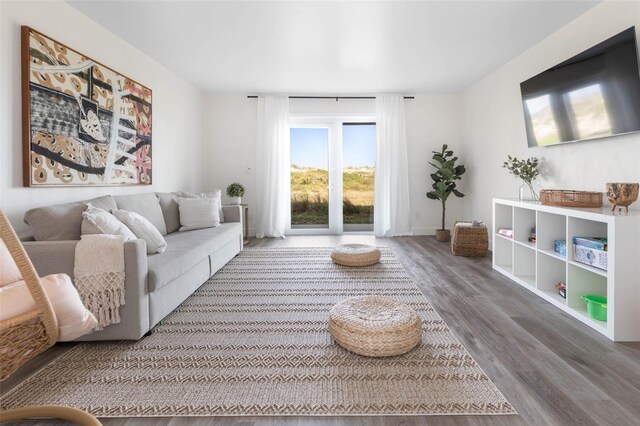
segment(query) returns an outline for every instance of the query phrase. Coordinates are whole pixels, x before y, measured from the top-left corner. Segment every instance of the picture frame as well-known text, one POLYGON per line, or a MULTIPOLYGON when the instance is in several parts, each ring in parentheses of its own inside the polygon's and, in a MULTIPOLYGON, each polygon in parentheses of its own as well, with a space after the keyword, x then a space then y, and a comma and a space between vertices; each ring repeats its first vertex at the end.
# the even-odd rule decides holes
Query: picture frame
POLYGON ((152 185, 152 90, 107 66, 28 26, 21 26, 22 86, 23 183, 25 187, 121 186, 152 185))

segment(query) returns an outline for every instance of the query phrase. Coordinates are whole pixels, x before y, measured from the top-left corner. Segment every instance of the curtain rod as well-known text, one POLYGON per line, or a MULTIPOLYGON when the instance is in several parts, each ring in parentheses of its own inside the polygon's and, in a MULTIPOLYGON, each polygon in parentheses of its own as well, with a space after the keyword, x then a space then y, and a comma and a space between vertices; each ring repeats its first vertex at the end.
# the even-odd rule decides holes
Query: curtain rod
MULTIPOLYGON (((372 100, 377 98, 374 96, 289 96, 288 99, 334 99, 337 101, 341 99, 350 100, 372 100)), ((252 99, 256 99, 259 97, 256 95, 248 95, 247 98, 252 99)), ((408 99, 410 100, 414 99, 414 96, 404 96, 404 99, 408 99)))

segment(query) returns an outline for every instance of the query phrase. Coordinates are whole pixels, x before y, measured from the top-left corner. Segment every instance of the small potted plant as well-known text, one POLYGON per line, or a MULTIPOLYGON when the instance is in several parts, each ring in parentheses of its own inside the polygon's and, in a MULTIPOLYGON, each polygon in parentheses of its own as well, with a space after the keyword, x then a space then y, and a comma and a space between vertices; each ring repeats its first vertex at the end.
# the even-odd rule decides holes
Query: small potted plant
POLYGON ((522 180, 522 184, 519 190, 519 201, 539 201, 540 199, 533 186, 533 181, 539 176, 539 172, 538 168, 539 162, 538 158, 534 157, 524 160, 519 160, 515 157, 508 156, 508 160, 503 163, 503 168, 507 168, 510 173, 522 180))
POLYGON ((445 222, 446 202, 450 195, 453 194, 458 197, 465 197, 462 193, 456 189, 456 181, 460 180, 466 170, 463 165, 455 165, 459 157, 455 157, 452 150, 448 150, 448 145, 444 144, 441 151, 433 151, 433 155, 432 159, 437 163, 429 162, 430 165, 434 167, 436 171, 430 175, 433 181, 432 187, 432 191, 427 192, 426 196, 430 199, 440 201, 442 205, 442 222, 441 229, 436 230, 436 238, 438 241, 445 242, 450 240, 450 231, 445 228, 445 222))
POLYGON ((230 199, 230 203, 239 205, 241 204, 241 200, 245 193, 245 187, 239 183, 235 182, 231 184, 226 188, 226 194, 230 199))

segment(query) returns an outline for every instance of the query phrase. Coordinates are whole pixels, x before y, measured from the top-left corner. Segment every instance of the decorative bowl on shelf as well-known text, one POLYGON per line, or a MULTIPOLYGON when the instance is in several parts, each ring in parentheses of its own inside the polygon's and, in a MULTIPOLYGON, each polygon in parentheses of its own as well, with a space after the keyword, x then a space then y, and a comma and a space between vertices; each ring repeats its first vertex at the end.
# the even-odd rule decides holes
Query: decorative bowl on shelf
POLYGON ((635 202, 638 198, 640 184, 636 183, 607 183, 606 186, 607 191, 606 192, 608 200, 612 203, 612 207, 611 211, 614 211, 616 207, 624 207, 628 213, 628 206, 635 202))

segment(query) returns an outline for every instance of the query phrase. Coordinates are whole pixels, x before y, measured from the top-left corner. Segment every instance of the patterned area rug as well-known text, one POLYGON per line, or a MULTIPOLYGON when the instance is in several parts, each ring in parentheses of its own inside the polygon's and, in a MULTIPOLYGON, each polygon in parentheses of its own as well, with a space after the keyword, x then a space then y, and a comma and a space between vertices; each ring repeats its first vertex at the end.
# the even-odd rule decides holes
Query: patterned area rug
POLYGON ((381 263, 371 267, 353 268, 334 265, 329 258, 330 249, 306 248, 248 248, 215 275, 156 328, 153 334, 137 342, 82 343, 43 368, 4 397, 1 404, 3 408, 40 404, 57 404, 78 407, 102 417, 209 416, 220 415, 374 415, 515 414, 514 410, 417 288, 389 249, 383 248, 381 263), (336 345, 327 331, 328 312, 335 303, 349 296, 379 294, 410 304, 423 319, 423 337, 418 347, 403 356, 375 359, 355 355, 336 345))

